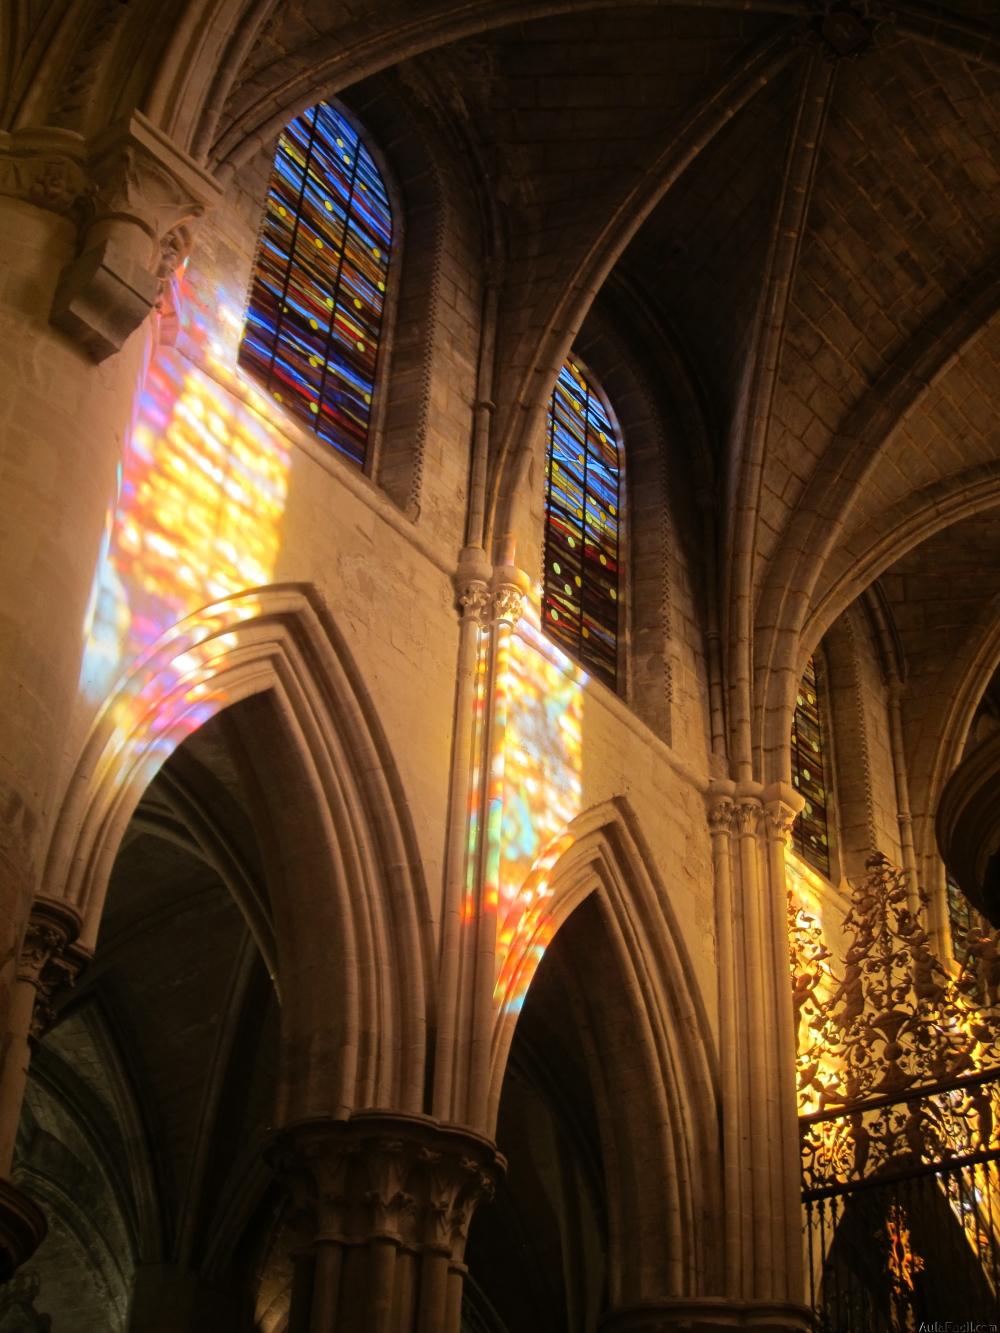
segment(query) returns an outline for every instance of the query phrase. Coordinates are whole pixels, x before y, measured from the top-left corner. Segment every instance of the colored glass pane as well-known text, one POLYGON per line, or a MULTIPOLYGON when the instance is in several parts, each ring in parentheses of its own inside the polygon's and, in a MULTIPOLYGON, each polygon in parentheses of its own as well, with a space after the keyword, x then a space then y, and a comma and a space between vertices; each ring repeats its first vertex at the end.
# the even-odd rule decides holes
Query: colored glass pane
POLYGON ((953 877, 949 874, 946 881, 948 912, 953 956, 961 962, 968 956, 968 938, 970 931, 983 929, 982 919, 972 906, 953 877))
POLYGON ((359 465, 365 464, 392 237, 391 213, 382 177, 351 123, 333 107, 322 102, 293 120, 280 136, 260 235, 239 361, 302 424, 359 465))
POLYGON ((816 660, 811 656, 799 686, 793 717, 791 744, 793 783, 805 799, 804 808, 795 821, 792 832, 793 844, 797 852, 824 875, 830 875, 827 775, 825 761, 824 726, 816 660))
POLYGON ((619 590, 620 444, 617 428, 601 396, 572 358, 562 366, 548 412, 546 530, 542 616, 545 632, 587 669, 614 689, 617 684, 619 590))

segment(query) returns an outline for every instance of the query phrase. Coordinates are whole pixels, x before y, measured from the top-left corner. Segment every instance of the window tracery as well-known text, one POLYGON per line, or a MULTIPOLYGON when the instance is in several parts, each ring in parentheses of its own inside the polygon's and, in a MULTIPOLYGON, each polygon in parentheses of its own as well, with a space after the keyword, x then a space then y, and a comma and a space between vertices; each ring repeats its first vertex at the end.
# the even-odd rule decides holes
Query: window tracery
POLYGON ((572 356, 563 365, 550 401, 547 422, 545 555, 544 564, 543 625, 548 635, 592 674, 615 690, 618 684, 618 650, 621 597, 619 549, 620 545, 622 460, 620 432, 596 383, 572 356))
POLYGON ((248 310, 239 355, 240 362, 293 417, 356 464, 364 466, 367 456, 392 238, 392 216, 384 182, 372 156, 346 116, 335 107, 323 101, 295 118, 280 135, 255 259, 248 310))

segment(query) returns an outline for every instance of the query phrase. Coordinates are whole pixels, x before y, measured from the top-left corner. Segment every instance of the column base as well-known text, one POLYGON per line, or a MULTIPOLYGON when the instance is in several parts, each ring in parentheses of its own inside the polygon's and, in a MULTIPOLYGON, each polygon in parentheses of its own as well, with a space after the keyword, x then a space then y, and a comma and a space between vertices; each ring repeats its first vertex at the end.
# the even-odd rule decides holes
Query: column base
POLYGON ((19 1267, 31 1257, 47 1233, 47 1222, 44 1214, 37 1204, 19 1190, 8 1180, 0 1178, 0 1283, 8 1281, 19 1267))
POLYGON ((793 1302, 779 1301, 748 1301, 715 1297, 700 1297, 645 1302, 607 1314, 600 1323, 601 1333, 680 1333, 681 1329, 708 1333, 712 1330, 746 1329, 761 1333, 807 1333, 813 1326, 811 1313, 807 1307, 793 1302))

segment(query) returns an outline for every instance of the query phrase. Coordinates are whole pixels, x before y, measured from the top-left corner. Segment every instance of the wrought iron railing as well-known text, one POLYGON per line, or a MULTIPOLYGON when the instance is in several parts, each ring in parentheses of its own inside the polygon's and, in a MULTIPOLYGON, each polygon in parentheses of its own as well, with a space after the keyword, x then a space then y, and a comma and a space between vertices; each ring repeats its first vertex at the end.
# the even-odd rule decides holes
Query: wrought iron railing
POLYGON ((798 1054, 806 1270, 816 1329, 822 1333, 894 1333, 938 1327, 1000 1329, 1000 1025, 995 1007, 983 1007, 965 972, 957 982, 934 955, 923 922, 925 899, 910 890, 902 873, 879 855, 869 860, 869 875, 856 889, 843 927, 847 945, 836 967, 818 923, 793 904, 790 925, 799 1049, 798 1054))

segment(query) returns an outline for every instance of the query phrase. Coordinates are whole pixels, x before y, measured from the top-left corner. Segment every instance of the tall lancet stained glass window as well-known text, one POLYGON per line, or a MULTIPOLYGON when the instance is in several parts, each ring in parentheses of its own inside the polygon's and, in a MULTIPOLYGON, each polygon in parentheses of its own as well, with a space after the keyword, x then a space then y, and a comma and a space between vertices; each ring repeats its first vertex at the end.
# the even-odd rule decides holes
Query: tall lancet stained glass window
POLYGON ((322 102, 294 119, 280 136, 257 250, 248 311, 238 360, 279 404, 319 437, 358 464, 364 465, 368 444, 392 234, 392 218, 384 183, 371 155, 346 117, 332 106, 322 102))
POLYGON ((546 533, 544 567, 543 625, 547 633, 588 671, 613 688, 617 688, 620 602, 619 550, 621 485, 621 445, 618 429, 602 396, 591 378, 572 357, 564 364, 550 402, 547 425, 546 533))
POLYGON ((825 747, 823 706, 821 702, 819 672, 816 657, 810 657, 798 689, 793 718, 791 741, 792 781, 805 799, 804 808, 793 824, 792 837, 795 850, 824 875, 830 875, 828 776, 825 747))

